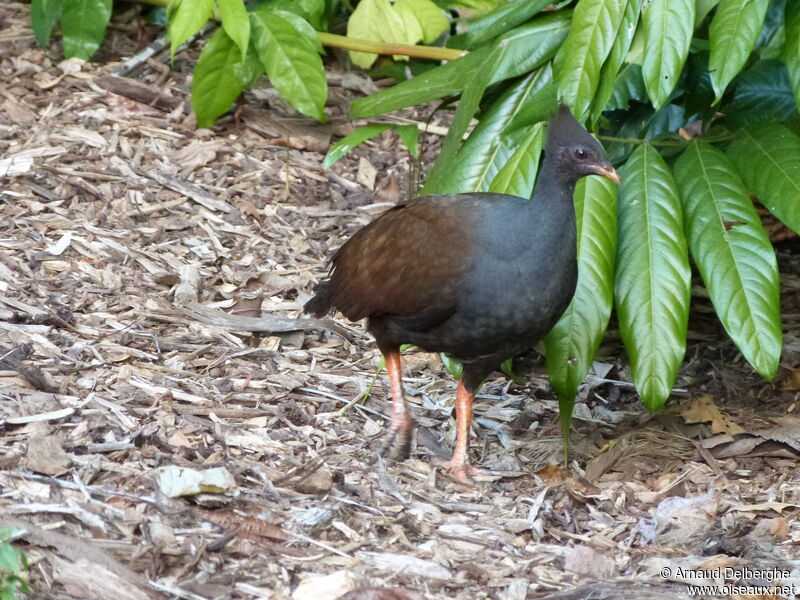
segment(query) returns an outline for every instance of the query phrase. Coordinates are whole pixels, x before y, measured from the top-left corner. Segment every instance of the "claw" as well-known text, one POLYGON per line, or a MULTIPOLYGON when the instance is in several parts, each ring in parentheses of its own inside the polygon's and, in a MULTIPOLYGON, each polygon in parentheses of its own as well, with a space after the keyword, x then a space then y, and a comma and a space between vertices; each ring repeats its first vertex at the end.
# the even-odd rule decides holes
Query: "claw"
POLYGON ((404 460, 409 458, 416 425, 414 419, 408 419, 397 424, 393 424, 382 441, 377 451, 378 456, 391 456, 399 460, 404 460))
POLYGON ((474 478, 481 475, 487 474, 487 471, 454 458, 447 461, 441 461, 437 462, 437 466, 447 469, 449 476, 458 482, 473 486, 476 485, 474 478))

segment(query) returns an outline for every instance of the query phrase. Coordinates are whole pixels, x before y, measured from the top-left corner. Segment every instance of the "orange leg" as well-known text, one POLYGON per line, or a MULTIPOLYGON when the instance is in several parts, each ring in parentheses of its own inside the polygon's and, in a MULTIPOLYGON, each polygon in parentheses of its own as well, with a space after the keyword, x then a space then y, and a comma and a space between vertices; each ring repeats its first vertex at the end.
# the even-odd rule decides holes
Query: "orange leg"
POLYGON ((415 422, 406 402, 402 387, 402 371, 399 351, 390 351, 384 355, 392 399, 391 421, 390 430, 378 453, 382 455, 394 447, 396 457, 403 459, 409 457, 415 422))
POLYGON ((443 463, 442 466, 447 467, 452 477, 460 481, 470 483, 471 477, 481 472, 480 470, 470 465, 468 455, 468 446, 473 410, 474 395, 464 387, 463 381, 459 381, 457 389, 456 404, 457 433, 453 455, 451 460, 443 463))

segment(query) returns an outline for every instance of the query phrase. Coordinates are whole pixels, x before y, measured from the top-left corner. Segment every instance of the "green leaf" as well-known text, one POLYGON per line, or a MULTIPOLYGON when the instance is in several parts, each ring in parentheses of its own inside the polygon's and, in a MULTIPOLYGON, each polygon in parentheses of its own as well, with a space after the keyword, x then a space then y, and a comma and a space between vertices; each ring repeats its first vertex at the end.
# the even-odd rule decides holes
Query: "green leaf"
POLYGON ((644 9, 642 22, 644 39, 643 72, 646 88, 654 106, 658 109, 666 103, 676 85, 687 57, 692 37, 695 14, 695 0, 654 0, 644 9))
POLYGON ((466 83, 490 52, 491 48, 481 48, 462 57, 437 67, 398 84, 384 89, 379 92, 363 98, 356 99, 351 105, 351 117, 355 119, 372 117, 392 111, 460 93, 466 83))
POLYGON ((93 55, 103 41, 112 10, 112 0, 70 0, 64 4, 61 20, 64 48, 64 54, 66 58, 76 57, 87 60, 93 55))
POLYGON ((696 28, 712 9, 719 4, 720 0, 696 0, 696 4, 695 27, 696 28))
POLYGON ((393 125, 393 127, 413 158, 419 156, 419 129, 416 125, 410 124, 408 125, 393 125))
POLYGON ((242 58, 246 58, 250 35, 250 23, 248 15, 242 0, 218 0, 219 10, 222 26, 228 35, 236 44, 240 48, 242 58))
POLYGON ((617 238, 616 186, 606 179, 593 176, 579 180, 574 196, 577 221, 578 251, 578 282, 572 302, 556 325, 545 337, 547 365, 550 381, 558 396, 563 434, 567 438, 572 411, 578 387, 588 372, 607 326, 611 312, 613 295, 612 287, 617 238))
POLYGON ((214 0, 170 0, 168 7, 168 33, 171 39, 170 56, 173 60, 178 47, 201 29, 212 16, 214 5, 214 0))
POLYGON ((243 62, 237 46, 222 28, 216 30, 202 50, 195 67, 192 88, 192 106, 195 113, 198 127, 205 127, 211 125, 217 117, 225 113, 243 90, 262 74, 263 70, 252 48, 243 62))
POLYGON ((513 195, 526 198, 531 197, 538 170, 540 156, 544 142, 543 123, 538 123, 533 128, 508 161, 494 178, 489 188, 490 192, 513 195))
MULTIPOLYGON (((407 30, 407 25, 403 17, 388 0, 362 0, 358 4, 348 20, 347 27, 347 36, 352 38, 389 43, 393 42, 414 44, 423 34, 417 23, 418 30, 411 33, 418 33, 419 37, 412 39, 407 30)), ((357 66, 364 68, 370 67, 376 59, 377 55, 369 53, 350 51, 351 61, 357 66)))
POLYGON ((732 159, 744 181, 766 208, 785 224, 796 232, 800 232, 800 138, 787 128, 777 123, 765 123, 741 129, 728 149, 728 155, 732 159))
POLYGON ((632 68, 639 69, 638 80, 643 83, 641 76, 641 69, 636 65, 629 65, 623 69, 624 63, 631 46, 640 16, 643 0, 627 0, 621 22, 613 45, 600 73, 597 91, 593 100, 592 115, 595 123, 606 106, 617 88, 616 82, 621 69, 623 75, 632 68))
POLYGON ((325 25, 326 19, 326 4, 325 0, 294 0, 294 3, 300 6, 308 23, 315 29, 324 31, 328 29, 325 25))
POLYGON ((345 155, 352 151, 355 147, 389 129, 395 129, 403 142, 413 156, 417 156, 419 131, 416 125, 369 124, 361 127, 333 145, 325 156, 323 163, 323 168, 329 168, 345 155))
POLYGON ((63 10, 63 0, 31 0, 31 22, 37 42, 41 48, 48 45, 54 26, 61 18, 63 10))
POLYGON ((422 41, 427 44, 434 41, 446 30, 450 28, 450 22, 442 9, 437 6, 430 0, 397 0, 396 7, 405 6, 416 19, 421 27, 422 31, 422 41))
POLYGON ((797 110, 800 111, 800 3, 795 2, 786 7, 785 28, 785 37, 784 46, 782 52, 782 58, 787 68, 790 83, 796 104, 797 110))
POLYGON ((786 66, 778 60, 760 60, 735 79, 735 92, 733 101, 724 105, 722 111, 727 115, 726 122, 732 128, 763 120, 785 120, 797 114, 797 110, 786 66))
MULTIPOLYGON (((423 39, 423 30, 421 24, 415 15, 414 10, 409 2, 398 0, 389 6, 400 16, 403 22, 403 28, 402 32, 394 31, 383 29, 382 34, 384 41, 396 42, 408 44, 415 44, 423 39)), ((394 60, 409 60, 408 56, 394 56, 394 60)))
POLYGON ((554 66, 560 100, 569 106, 577 120, 583 121, 587 115, 596 92, 603 63, 614 45, 626 6, 621 0, 580 0, 574 11, 571 28, 565 42, 561 47, 554 62, 554 66))
POLYGON ((458 193, 488 190, 491 182, 499 170, 513 154, 516 138, 513 134, 551 116, 556 106, 555 86, 552 80, 552 68, 546 66, 509 86, 504 93, 483 116, 458 153, 444 182, 437 193, 458 193))
POLYGON ((321 59, 313 43, 300 35, 290 22, 275 12, 260 9, 251 13, 252 38, 260 60, 271 82, 281 95, 299 111, 320 121, 324 121, 324 108, 327 96, 327 83, 321 59))
POLYGON ((640 65, 636 64, 630 64, 624 68, 617 79, 611 95, 608 99, 605 105, 605 110, 612 110, 629 109, 631 100, 642 101, 646 100, 647 93, 645 88, 640 65))
POLYGON ((499 4, 494 10, 479 18, 470 22, 466 35, 466 47, 472 49, 488 42, 512 28, 526 21, 551 3, 550 0, 514 0, 499 4))
POLYGON ((683 204, 689 247, 720 319, 730 336, 753 367, 765 378, 772 379, 776 373, 781 352, 780 298, 779 278, 774 250, 736 169, 722 152, 706 142, 694 140, 677 160, 674 171, 683 204))
POLYGON ((671 172, 657 151, 648 144, 642 144, 633 153, 621 170, 622 182, 618 206, 618 222, 619 236, 614 287, 621 334, 629 357, 636 388, 648 410, 656 411, 662 408, 670 394, 685 353, 691 283, 688 249, 683 226, 681 201, 671 172))
POLYGON ((715 103, 720 100, 727 86, 743 67, 755 45, 765 17, 769 0, 721 0, 709 29, 710 52, 709 63, 712 84, 715 94, 715 103))
POLYGON ((470 123, 478 108, 483 94, 490 82, 492 68, 503 60, 507 47, 499 44, 491 52, 466 86, 441 147, 439 155, 429 174, 423 189, 425 194, 438 193, 444 187, 448 179, 452 168, 456 161, 456 153, 468 128, 470 123))
POLYGON ((351 117, 356 118, 366 118, 459 93, 475 77, 476 73, 494 47, 503 46, 505 50, 502 62, 491 69, 490 84, 497 83, 529 72, 541 66, 549 60, 567 35, 570 21, 570 11, 562 10, 537 19, 526 25, 508 32, 491 47, 480 48, 459 59, 435 68, 409 80, 367 97, 354 101, 351 106, 351 117))
POLYGON ((313 46, 318 53, 325 54, 324 48, 318 37, 316 32, 309 22, 305 20, 302 16, 295 14, 297 13, 282 10, 272 9, 271 12, 283 18, 291 24, 296 30, 299 35, 304 38, 306 42, 313 46))

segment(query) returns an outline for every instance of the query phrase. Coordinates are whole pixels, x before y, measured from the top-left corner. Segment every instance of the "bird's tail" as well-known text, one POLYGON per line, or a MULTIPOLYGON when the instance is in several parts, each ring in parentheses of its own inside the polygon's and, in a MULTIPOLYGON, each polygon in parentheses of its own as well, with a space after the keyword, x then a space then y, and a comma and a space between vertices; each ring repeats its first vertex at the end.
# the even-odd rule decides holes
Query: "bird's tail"
POLYGON ((305 303, 303 308, 304 312, 314 315, 316 317, 324 317, 333 309, 332 288, 330 280, 326 280, 317 284, 314 288, 315 295, 305 303))

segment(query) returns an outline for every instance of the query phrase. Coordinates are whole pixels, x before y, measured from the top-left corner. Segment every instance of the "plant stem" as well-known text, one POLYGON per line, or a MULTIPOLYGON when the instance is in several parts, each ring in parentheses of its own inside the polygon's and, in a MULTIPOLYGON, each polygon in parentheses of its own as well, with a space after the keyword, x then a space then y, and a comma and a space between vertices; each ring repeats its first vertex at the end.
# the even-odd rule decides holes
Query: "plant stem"
MULTIPOLYGON (((353 38, 324 32, 316 32, 318 38, 323 45, 355 51, 367 52, 375 54, 392 55, 401 55, 418 58, 437 60, 454 60, 465 55, 467 51, 440 47, 420 45, 396 44, 385 43, 353 38)), ((137 0, 141 3, 164 7, 168 5, 169 0, 137 0)))
POLYGON ((403 55, 411 57, 439 60, 454 60, 466 54, 466 51, 454 49, 430 46, 385 43, 353 38, 329 33, 317 32, 317 37, 323 45, 357 51, 388 55, 403 55))
MULTIPOLYGON (((625 138, 601 135, 596 136, 599 140, 629 144, 641 144, 648 143, 654 146, 677 147, 681 147, 686 145, 692 140, 668 140, 660 141, 646 140, 638 138, 625 138)), ((711 143, 726 141, 734 138, 730 135, 723 135, 714 137, 699 137, 699 139, 711 143)))
POLYGON ((641 144, 648 143, 654 146, 682 146, 688 143, 684 141, 654 141, 635 138, 625 138, 601 135, 596 136, 599 140, 629 144, 641 144))

